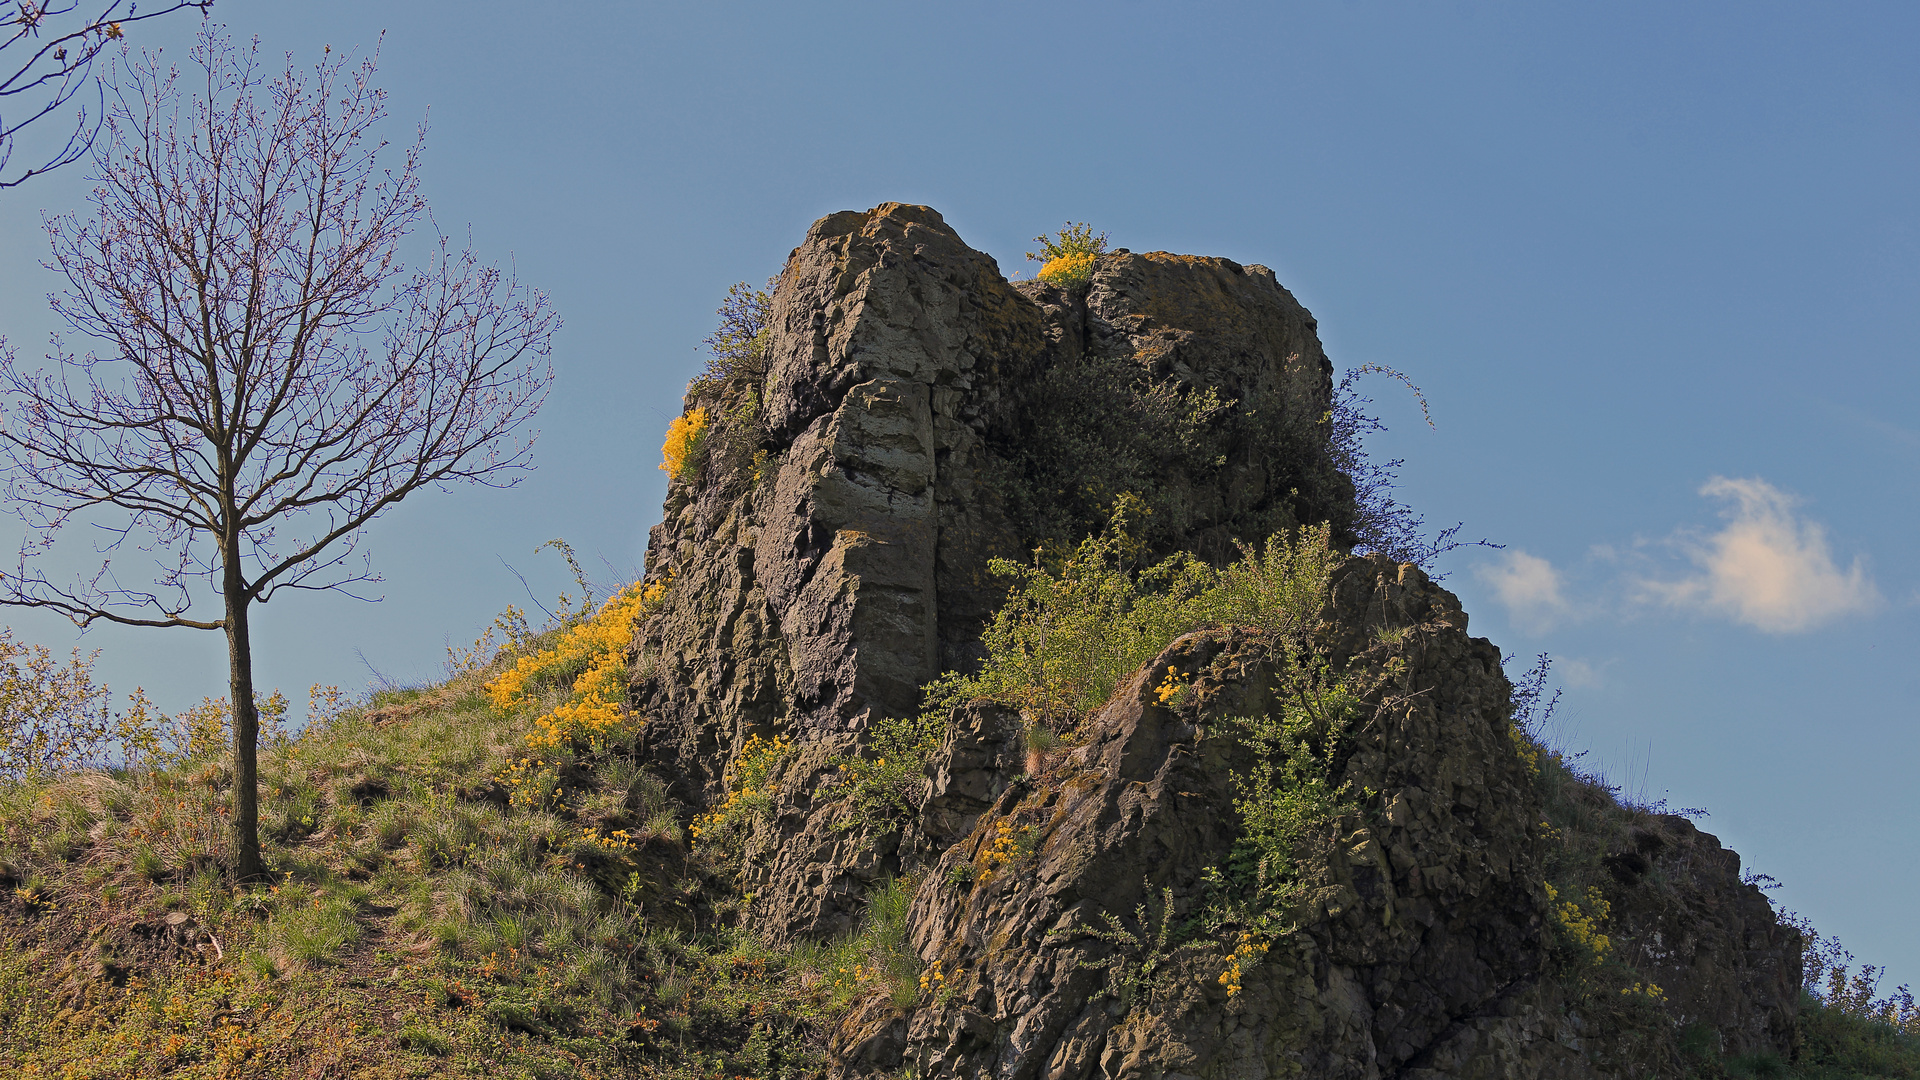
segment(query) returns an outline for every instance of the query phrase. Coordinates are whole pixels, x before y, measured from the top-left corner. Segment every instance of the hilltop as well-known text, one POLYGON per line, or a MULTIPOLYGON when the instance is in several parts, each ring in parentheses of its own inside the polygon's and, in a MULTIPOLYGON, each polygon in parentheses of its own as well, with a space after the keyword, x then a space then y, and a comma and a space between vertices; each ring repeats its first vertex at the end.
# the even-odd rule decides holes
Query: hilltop
POLYGON ((236 889, 223 875, 231 772, 205 739, 129 768, 15 782, 0 801, 2 1060, 26 1076, 1290 1076, 1367 1078, 1915 1075, 1911 1040, 1803 998, 1803 938, 1742 875, 1739 858, 1683 816, 1631 804, 1542 744, 1540 678, 1514 683, 1365 474, 1357 474, 1315 320, 1266 268, 1213 258, 1103 250, 1084 232, 1035 281, 1011 283, 928 207, 891 204, 816 221, 768 293, 739 289, 667 443, 669 490, 641 580, 535 631, 511 609, 439 685, 316 707, 308 727, 263 749, 263 835, 274 883, 236 889))

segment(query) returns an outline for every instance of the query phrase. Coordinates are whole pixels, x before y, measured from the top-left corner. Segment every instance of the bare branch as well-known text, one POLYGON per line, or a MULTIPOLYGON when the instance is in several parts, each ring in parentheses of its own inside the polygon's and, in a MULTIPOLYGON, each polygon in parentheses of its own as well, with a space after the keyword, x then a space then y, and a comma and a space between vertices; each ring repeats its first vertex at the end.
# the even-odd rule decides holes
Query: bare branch
MULTIPOLYGON (((329 56, 309 73, 290 67, 269 82, 259 71, 257 46, 242 49, 209 32, 195 49, 192 90, 153 55, 131 62, 107 113, 91 219, 71 215, 49 222, 55 265, 69 283, 53 305, 74 331, 105 348, 90 354, 56 353, 54 370, 27 371, 0 355, 0 386, 15 403, 0 434, 0 453, 16 508, 35 531, 22 557, 46 550, 70 521, 117 519, 172 553, 170 585, 197 576, 217 590, 228 564, 238 564, 246 600, 263 599, 277 587, 322 588, 369 580, 368 575, 328 576, 370 520, 427 484, 503 484, 528 463, 532 438, 521 431, 542 401, 552 372, 546 357, 558 322, 544 297, 439 235, 433 258, 411 274, 403 271, 399 244, 427 215, 417 176, 423 128, 394 172, 379 169, 373 126, 385 116, 385 95, 372 85, 373 64, 329 56)), ((71 589, 59 593, 69 605, 150 608, 145 596, 71 589)), ((0 602, 36 604, 55 595, 31 573, 10 579, 0 602)))
POLYGON ((0 21, 0 184, 0 189, 15 186, 34 176, 79 160, 93 144, 104 109, 104 94, 91 116, 82 108, 63 144, 11 176, 7 170, 16 148, 16 137, 26 128, 60 110, 93 81, 92 64, 107 47, 123 39, 130 26, 186 9, 210 10, 213 0, 177 0, 143 12, 133 0, 116 0, 82 9, 81 0, 14 0, 15 13, 0 21))

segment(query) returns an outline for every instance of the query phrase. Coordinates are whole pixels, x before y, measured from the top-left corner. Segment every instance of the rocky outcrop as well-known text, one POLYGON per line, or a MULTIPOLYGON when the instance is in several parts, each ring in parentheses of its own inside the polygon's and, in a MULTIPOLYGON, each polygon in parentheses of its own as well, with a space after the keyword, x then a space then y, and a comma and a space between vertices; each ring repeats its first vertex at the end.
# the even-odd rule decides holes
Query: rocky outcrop
POLYGON ((927 1076, 1394 1076, 1447 1055, 1452 1045, 1475 1034, 1541 976, 1544 903, 1534 846, 1539 804, 1508 732, 1507 687, 1492 646, 1467 637, 1459 606, 1415 568, 1375 559, 1350 563, 1338 581, 1331 638, 1356 649, 1335 661, 1383 672, 1396 661, 1406 669, 1379 692, 1376 711, 1334 780, 1367 795, 1312 856, 1311 907, 1299 930, 1279 938, 1231 996, 1221 979, 1241 927, 1207 926, 1209 910, 1224 908, 1208 877, 1225 867, 1239 829, 1234 776, 1249 771, 1248 752, 1231 719, 1274 711, 1275 677, 1258 646, 1234 635, 1210 632, 1181 639, 1122 690, 1092 724, 1088 741, 1034 779, 1003 794, 987 819, 931 869, 916 899, 914 923, 922 958, 941 963, 951 997, 914 1013, 907 1058, 927 1076), (1143 964, 1164 927, 1171 927, 1155 977, 1129 1000, 1115 994, 1101 963, 1143 964), (1194 678, 1194 705, 1162 705, 1154 688, 1169 667, 1194 678), (1032 827, 1032 856, 995 865, 995 837, 1032 827), (1135 943, 1100 934, 1109 916, 1122 919, 1135 943), (1380 630, 1399 633, 1396 645, 1374 644, 1380 630))
POLYGON ((1304 1076, 1338 1078, 1684 1076, 1674 1035, 1688 1023, 1710 1026, 1728 1054, 1790 1049, 1798 947, 1730 856, 1683 818, 1613 808, 1629 850, 1651 852, 1633 877, 1609 881, 1612 973, 1626 966, 1663 988, 1665 1003, 1632 995, 1555 957, 1555 913, 1542 888, 1553 843, 1532 769, 1510 732, 1510 688, 1489 642, 1469 637, 1458 601, 1415 568, 1376 557, 1352 560, 1338 572, 1320 640, 1331 662, 1374 686, 1369 716, 1333 781, 1366 796, 1304 860, 1311 898, 1294 932, 1277 939, 1231 994, 1221 978, 1240 939, 1209 879, 1225 865, 1241 825, 1233 808, 1251 761, 1231 719, 1273 711, 1276 682, 1258 647, 1233 633, 1189 634, 1141 671, 1092 722, 1086 743, 1026 780, 984 771, 965 737, 957 734, 932 771, 945 777, 964 754, 975 792, 1002 788, 1000 799, 922 876, 912 920, 922 960, 940 965, 942 992, 905 1016, 866 1017, 874 1034, 904 1029, 899 1058, 877 1063, 931 1077, 1304 1076), (1193 676, 1198 693, 1190 706, 1163 705, 1154 689, 1168 668, 1193 676), (1115 992, 1104 967, 1114 962, 1155 972, 1130 998, 1115 992), (1007 858, 1000 838, 1018 832, 1030 854, 1007 858), (1117 917, 1132 939, 1109 932, 1117 917))
POLYGON ((926 990, 909 1010, 870 996, 844 1018, 832 1041, 836 1074, 974 1077, 1679 1077, 1678 1033, 1704 1028, 1724 1053, 1790 1052, 1799 979, 1797 945, 1723 848, 1684 819, 1621 807, 1604 788, 1576 781, 1578 845, 1547 824, 1542 783, 1511 732, 1512 698, 1495 646, 1470 636, 1459 602, 1418 570, 1374 555, 1338 570, 1313 647, 1367 689, 1365 720, 1329 767, 1352 801, 1299 855, 1302 895, 1291 924, 1248 937, 1222 871, 1245 827, 1235 806, 1252 754, 1235 719, 1270 713, 1282 683, 1260 642, 1229 630, 1185 636, 1123 686, 1063 754, 1028 752, 1019 715, 984 700, 953 711, 908 824, 849 828, 846 803, 818 795, 837 755, 867 755, 876 721, 915 714, 929 680, 977 661, 981 628, 1005 592, 986 564, 1092 533, 1123 492, 1146 503, 1150 554, 1186 550, 1220 563, 1243 541, 1318 520, 1349 541, 1353 492, 1324 445, 1332 376, 1310 316, 1263 267, 1162 253, 1101 255, 1085 292, 1008 281, 928 208, 893 204, 821 218, 789 259, 774 294, 762 368, 689 394, 715 426, 695 465, 674 481, 647 555, 648 580, 664 592, 636 632, 631 692, 648 764, 696 809, 722 797, 726 770, 754 734, 793 740, 739 874, 751 922, 776 944, 852 930, 870 887, 902 872, 914 875, 913 944, 927 968, 926 990), (1577 846, 1609 911, 1606 950, 1570 955, 1565 911, 1545 889, 1577 846), (1168 667, 1191 678, 1195 693, 1167 703, 1157 688, 1168 667), (1230 955, 1252 942, 1267 949, 1234 980, 1223 981, 1230 955))
POLYGON ((848 835, 809 796, 829 757, 858 750, 873 717, 916 713, 924 683, 974 662, 981 628, 1006 590, 986 572, 991 556, 1022 557, 1034 542, 1086 535, 1120 492, 1145 493, 1161 547, 1228 553, 1232 538, 1257 538, 1345 503, 1348 490, 1327 462, 1321 425, 1332 388, 1311 316, 1261 267, 1166 254, 1102 256, 1088 299, 1030 282, 1017 289, 926 206, 889 205, 821 218, 789 259, 774 293, 764 378, 737 400, 689 401, 725 418, 700 468, 673 483, 646 556, 649 581, 670 584, 666 604, 638 632, 633 697, 653 759, 695 805, 716 795, 723 770, 751 734, 791 733, 800 745, 751 880, 760 918, 780 937, 845 930, 871 882, 900 869, 895 837, 848 835))

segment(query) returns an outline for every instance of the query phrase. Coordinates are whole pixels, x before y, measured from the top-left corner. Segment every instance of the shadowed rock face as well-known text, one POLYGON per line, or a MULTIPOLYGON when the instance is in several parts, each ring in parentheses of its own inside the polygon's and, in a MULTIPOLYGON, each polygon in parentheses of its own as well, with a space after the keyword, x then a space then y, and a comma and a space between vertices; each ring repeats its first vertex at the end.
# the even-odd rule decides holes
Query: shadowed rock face
POLYGON ((1185 549, 1217 564, 1233 556, 1235 540, 1257 540, 1299 523, 1333 522, 1337 538, 1351 544, 1352 490, 1326 459, 1323 417, 1331 399, 1331 367, 1315 334, 1316 321, 1266 269, 1216 258, 1124 252, 1099 258, 1090 287, 1081 295, 1032 280, 1015 286, 1045 310, 1054 362, 1025 388, 999 429, 1009 509, 1030 539, 1073 545, 1088 533, 1119 489, 1142 493, 1155 508, 1146 533, 1157 555, 1185 549), (1210 392, 1222 408, 1198 433, 1167 414, 1176 394, 1189 410, 1210 392), (1063 463, 1079 484, 1057 483, 1063 463), (1115 384, 1134 383, 1130 394, 1115 384))
MULTIPOLYGON (((748 452, 713 452, 697 476, 673 483, 646 557, 650 581, 673 580, 666 609, 639 630, 634 697, 654 758, 696 804, 713 796, 723 769, 751 733, 789 733, 800 746, 756 891, 777 934, 822 934, 845 927, 869 883, 899 867, 889 838, 869 847, 814 820, 809 794, 827 757, 856 747, 873 716, 917 713, 924 683, 976 660, 980 630, 1006 590, 986 572, 989 557, 1022 558, 1038 540, 1074 541, 1099 528, 1114 495, 1142 491, 1155 512, 1157 546, 1229 554, 1233 538, 1257 539, 1348 500, 1350 490, 1326 462, 1323 421, 1332 386, 1311 316, 1263 269, 1220 260, 1158 254, 1102 256, 1087 300, 1035 283, 1009 284, 990 257, 967 246, 931 208, 889 204, 820 219, 789 259, 775 290, 760 411, 748 452), (1155 423, 1177 426, 1185 442, 1165 452, 1139 437, 1155 423), (1273 431, 1294 433, 1283 467, 1273 431), (1035 430, 1058 437, 1035 455, 1035 430), (1192 405, 1211 390, 1217 410, 1192 405)), ((717 414, 734 403, 702 402, 717 414)))
POLYGON ((1230 718, 1272 712, 1278 687, 1259 645, 1233 631, 1188 634, 1140 671, 1090 724, 1086 743, 1019 780, 1034 764, 1010 752, 990 707, 963 709, 934 765, 922 829, 934 840, 972 823, 922 874, 910 918, 917 953, 944 974, 940 990, 906 1012, 871 1007, 846 1019, 837 1042, 839 1076, 879 1075, 909 1064, 924 1077, 1324 1077, 1338 1080, 1686 1076, 1673 1035, 1686 1024, 1707 1025, 1729 1053, 1791 1050, 1798 983, 1798 944, 1738 871, 1738 859, 1681 817, 1614 810, 1637 823, 1617 831, 1622 851, 1644 852, 1637 878, 1610 883, 1612 952, 1665 990, 1659 1010, 1569 999, 1582 977, 1553 956, 1552 908, 1542 884, 1548 836, 1530 766, 1509 734, 1510 688, 1491 643, 1468 635, 1458 600, 1415 568, 1376 556, 1350 560, 1337 571, 1317 642, 1332 665, 1373 683, 1372 710, 1331 779, 1368 794, 1314 849, 1298 853, 1309 897, 1295 933, 1278 938, 1233 994, 1221 983, 1235 930, 1194 932, 1214 902, 1206 871, 1225 866, 1240 827, 1233 804, 1250 755, 1230 718), (1150 984, 1127 997, 1111 990, 1103 963, 1143 964, 1162 926, 1172 928, 1150 984), (1193 700, 1164 705, 1154 688, 1169 667, 1192 678, 1193 700), (998 838, 1024 831, 1030 855, 1003 858, 990 853, 998 838), (1117 917, 1136 942, 1115 941, 1107 917, 1117 917))
POLYGON ((1026 785, 1009 787, 971 836, 944 853, 917 896, 913 922, 921 955, 959 973, 950 1002, 917 1010, 908 1021, 908 1058, 928 1076, 1242 1076, 1391 1077, 1435 1059, 1536 982, 1542 963, 1543 906, 1530 829, 1539 812, 1527 770, 1508 737, 1508 692, 1496 649, 1467 635, 1458 603, 1415 569, 1378 558, 1349 562, 1336 583, 1328 637, 1337 665, 1378 669, 1396 657, 1409 666, 1335 779, 1376 792, 1323 849, 1308 853, 1314 900, 1302 931, 1279 940, 1231 997, 1220 981, 1227 955, 1211 933, 1169 948, 1158 993, 1124 1002, 1108 992, 1105 972, 1091 966, 1129 948, 1095 934, 1108 913, 1131 923, 1137 904, 1148 904, 1140 937, 1199 918, 1210 901, 1203 872, 1224 866, 1238 829, 1232 773, 1247 771, 1248 753, 1228 718, 1269 713, 1277 689, 1261 650, 1234 634, 1202 633, 1179 640, 1127 685, 1092 723, 1090 740, 1026 785), (971 887, 953 888, 954 868, 981 862, 1001 820, 1041 830, 1032 862, 971 887), (1153 688, 1168 666, 1194 676, 1197 702, 1178 708, 1161 704, 1153 688), (1395 646, 1374 645, 1371 629, 1407 630, 1395 646))
POLYGON ((946 980, 906 1012, 875 996, 849 1014, 833 1039, 835 1073, 976 1077, 1630 1077, 1683 1075, 1672 1034, 1683 1024, 1710 1026, 1728 1053, 1792 1049, 1798 946, 1718 843, 1679 818, 1621 810, 1603 790, 1594 795, 1624 824, 1606 839, 1614 950, 1664 987, 1667 1004, 1645 1015, 1582 1008, 1553 972, 1540 795, 1508 732, 1511 692, 1492 644, 1468 636, 1458 601, 1415 569, 1376 556, 1351 560, 1337 573, 1317 643, 1335 667, 1396 672, 1335 777, 1373 794, 1306 858, 1314 903, 1230 996, 1220 980, 1230 940, 1176 936, 1152 992, 1116 998, 1100 962, 1143 959, 1095 930, 1115 915, 1139 938, 1203 914, 1208 870, 1221 864, 1239 831, 1233 776, 1248 760, 1228 718, 1265 712, 1276 686, 1260 650, 1235 633, 1189 634, 1121 689, 1073 752, 1038 769, 1022 749, 1019 717, 983 701, 955 711, 911 828, 873 836, 844 828, 845 804, 813 798, 834 754, 861 752, 875 718, 916 713, 926 681, 976 661, 981 628, 1005 592, 986 562, 1085 537, 1123 491, 1146 499, 1152 553, 1186 549, 1218 563, 1245 541, 1305 522, 1332 521, 1339 539, 1353 519, 1351 486, 1329 466, 1324 441, 1331 377, 1310 316, 1262 267, 1164 253, 1103 255, 1084 294, 1006 279, 927 207, 890 204, 820 219, 787 262, 774 296, 764 373, 688 402, 722 418, 693 474, 674 481, 646 557, 649 581, 667 584, 666 601, 637 630, 631 692, 649 764, 696 806, 720 796, 724 771, 752 734, 791 737, 771 817, 749 843, 742 884, 755 926, 777 943, 852 930, 868 889, 899 872, 918 873, 912 943, 946 980), (1196 676, 1193 705, 1163 708, 1151 687, 1168 665, 1196 676), (997 836, 1031 826, 1032 851, 981 874, 997 836))

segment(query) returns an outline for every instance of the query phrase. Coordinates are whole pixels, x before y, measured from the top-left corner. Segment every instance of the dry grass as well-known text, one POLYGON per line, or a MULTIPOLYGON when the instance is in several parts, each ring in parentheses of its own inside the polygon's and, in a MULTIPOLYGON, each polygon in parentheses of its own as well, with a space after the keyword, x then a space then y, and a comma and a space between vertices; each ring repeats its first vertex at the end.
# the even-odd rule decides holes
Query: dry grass
POLYGON ((22 1075, 265 1077, 321 1067, 380 1075, 600 1075, 608 1070, 694 1076, 725 1060, 729 1075, 772 1075, 818 1064, 827 1026, 855 993, 828 972, 855 944, 774 954, 738 923, 739 902, 725 874, 687 851, 682 838, 690 810, 670 802, 660 781, 635 766, 628 735, 546 753, 528 769, 531 718, 563 695, 550 687, 510 715, 494 709, 483 689, 499 662, 431 688, 387 692, 262 751, 261 829, 272 882, 241 888, 226 878, 232 773, 220 760, 189 758, 135 770, 73 773, 0 787, 0 1004, 17 1021, 0 1031, 0 1061, 22 1075), (547 776, 546 800, 512 798, 504 779, 515 766, 547 776))

